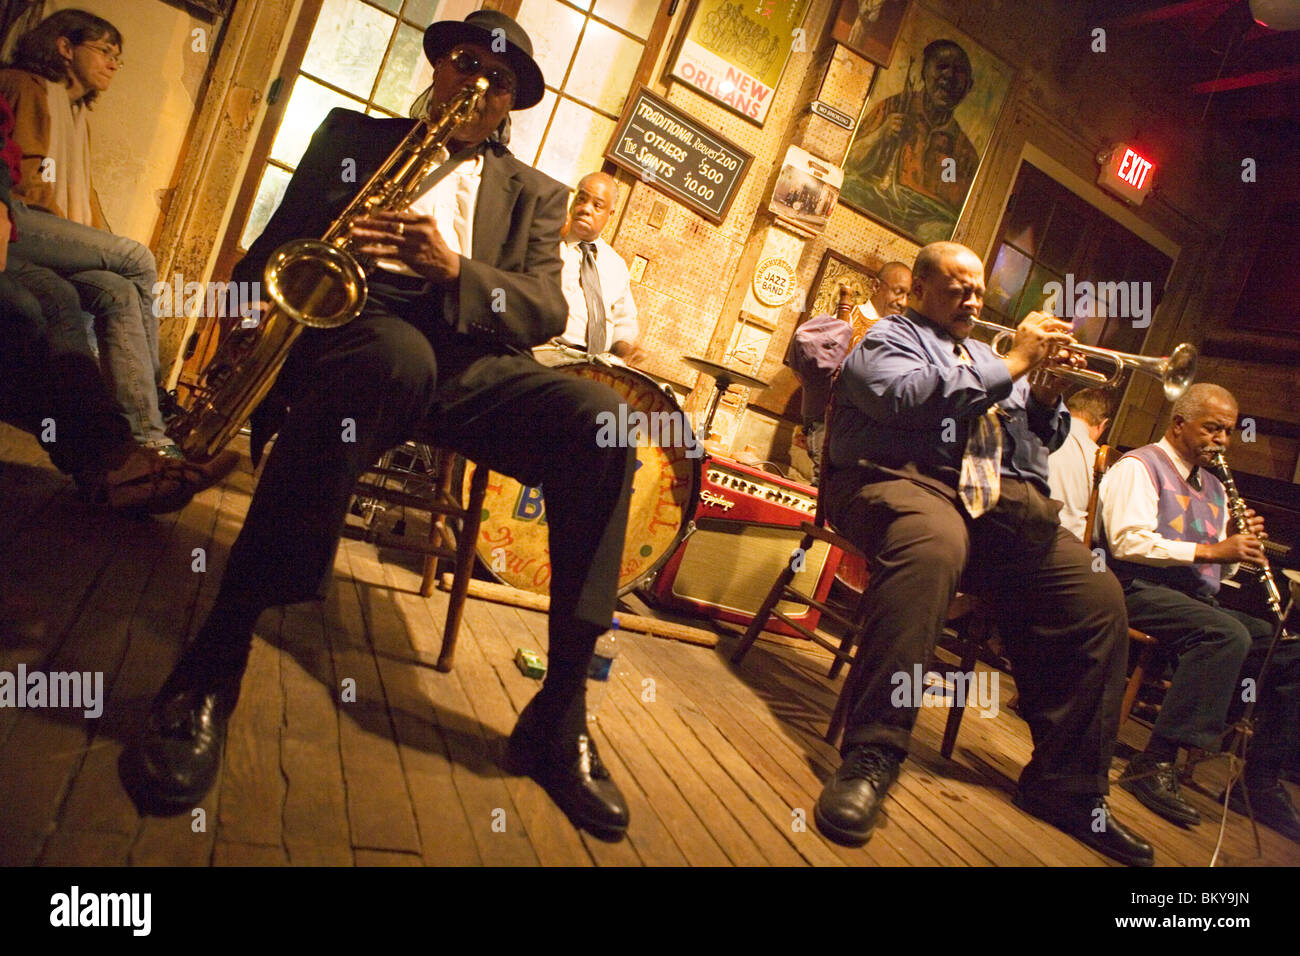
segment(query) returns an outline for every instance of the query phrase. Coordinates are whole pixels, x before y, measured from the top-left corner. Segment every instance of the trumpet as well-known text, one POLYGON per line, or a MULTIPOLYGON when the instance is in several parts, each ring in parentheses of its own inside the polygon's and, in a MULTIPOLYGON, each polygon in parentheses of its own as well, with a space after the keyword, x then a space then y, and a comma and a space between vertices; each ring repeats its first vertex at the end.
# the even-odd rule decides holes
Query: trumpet
MULTIPOLYGON (((1194 381, 1198 356, 1196 348, 1188 343, 1182 343, 1168 356, 1160 358, 1120 352, 1093 346, 1074 344, 1067 347, 1067 351, 1082 355, 1088 359, 1110 363, 1113 367, 1109 373, 1086 368, 1055 367, 1049 368, 1052 374, 1102 388, 1114 388, 1119 386, 1127 368, 1161 379, 1166 399, 1172 402, 1181 396, 1194 381)), ((1009 351, 1016 332, 999 324, 973 318, 974 325, 996 332, 991 345, 997 355, 1004 357, 1009 351)))

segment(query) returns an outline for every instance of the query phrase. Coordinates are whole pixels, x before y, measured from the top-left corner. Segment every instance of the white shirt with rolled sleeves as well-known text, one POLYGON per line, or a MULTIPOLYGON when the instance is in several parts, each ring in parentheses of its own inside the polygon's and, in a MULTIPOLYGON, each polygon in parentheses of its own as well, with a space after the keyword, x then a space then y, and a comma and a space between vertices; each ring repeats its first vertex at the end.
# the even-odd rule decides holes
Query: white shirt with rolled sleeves
POLYGON ((1093 472, 1098 447, 1089 434, 1089 424, 1080 418, 1072 416, 1070 432, 1062 446, 1048 457, 1049 481, 1052 498, 1065 504, 1059 515, 1061 525, 1082 541, 1086 524, 1088 500, 1091 493, 1093 472))
MULTIPOLYGON (((637 310, 630 288, 630 273, 621 256, 601 237, 595 239, 596 263, 606 315, 606 342, 608 351, 618 342, 634 343, 638 335, 637 310)), ((586 300, 580 281, 582 254, 577 238, 571 235, 560 243, 560 252, 563 263, 561 286, 570 311, 565 331, 559 338, 560 343, 586 350, 588 318, 586 300)))
MULTIPOLYGON (((1111 554, 1117 559, 1155 566, 1196 565, 1196 543, 1173 540, 1158 534, 1158 492, 1145 465, 1134 457, 1124 457, 1109 469, 1101 484, 1099 506, 1100 524, 1104 531, 1111 554)), ((1190 474, 1196 463, 1185 460, 1166 439, 1162 438, 1156 445, 1169 456, 1184 479, 1190 474)), ((1238 569, 1236 564, 1223 567, 1223 578, 1229 577, 1238 569)), ((1216 540, 1223 540, 1227 535, 1227 515, 1216 540)))

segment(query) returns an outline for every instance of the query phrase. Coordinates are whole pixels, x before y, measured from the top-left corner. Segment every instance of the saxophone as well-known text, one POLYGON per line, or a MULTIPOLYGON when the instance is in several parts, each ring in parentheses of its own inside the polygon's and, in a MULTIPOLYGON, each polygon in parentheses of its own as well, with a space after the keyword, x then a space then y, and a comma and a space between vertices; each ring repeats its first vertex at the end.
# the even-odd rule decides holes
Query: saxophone
MULTIPOLYGON (((1224 452, 1221 448, 1214 452, 1211 458, 1212 467, 1219 472, 1227 494, 1229 511, 1239 533, 1250 533, 1246 513, 1246 506, 1237 489, 1232 473, 1227 464, 1224 452)), ((1267 561, 1261 565, 1250 563, 1243 563, 1243 567, 1260 579, 1265 591, 1266 600, 1273 614, 1281 621, 1283 612, 1280 593, 1267 561)))
POLYGON ((211 460, 236 434, 269 391, 303 327, 334 328, 350 322, 362 311, 368 294, 365 269, 352 250, 349 232, 355 220, 377 212, 407 209, 425 178, 441 163, 438 157, 457 128, 471 118, 489 83, 483 77, 457 94, 438 116, 431 115, 415 125, 329 227, 321 239, 294 239, 278 247, 266 262, 264 284, 272 304, 254 329, 238 329, 224 340, 194 386, 195 402, 166 431, 188 459, 201 463, 211 460))

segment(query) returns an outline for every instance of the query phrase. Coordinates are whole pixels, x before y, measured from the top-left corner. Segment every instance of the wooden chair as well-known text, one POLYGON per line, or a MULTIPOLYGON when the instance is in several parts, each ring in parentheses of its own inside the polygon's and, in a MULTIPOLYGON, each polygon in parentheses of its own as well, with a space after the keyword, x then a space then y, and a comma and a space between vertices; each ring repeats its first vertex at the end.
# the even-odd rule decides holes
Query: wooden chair
POLYGON ((474 562, 489 468, 475 467, 467 502, 462 505, 461 484, 452 480, 459 473, 456 454, 449 450, 410 442, 397 451, 411 457, 411 466, 396 466, 393 452, 385 453, 375 468, 366 473, 356 485, 355 495, 371 519, 385 504, 428 513, 430 524, 427 538, 421 539, 380 529, 378 521, 371 520, 364 526, 346 525, 344 535, 380 546, 424 555, 423 574, 419 592, 422 597, 431 596, 439 559, 449 562, 450 571, 443 574, 444 586, 449 585, 449 601, 441 648, 436 668, 444 673, 453 669, 455 648, 474 562), (451 521, 459 522, 459 532, 453 529, 451 521))
MULTIPOLYGON (((1130 627, 1128 633, 1131 642, 1140 646, 1138 660, 1126 684, 1116 734, 1129 718, 1141 687, 1146 683, 1153 664, 1157 657, 1159 645, 1155 638, 1130 627)), ((1099 496, 1099 489, 1102 478, 1110 466, 1119 457, 1109 445, 1100 445, 1094 461, 1092 486, 1088 501, 1084 537, 1085 544, 1091 548, 1094 537, 1099 496)))
MULTIPOLYGON (((866 557, 856 545, 827 526, 819 494, 814 521, 800 524, 803 535, 792 557, 778 576, 731 657, 733 663, 739 665, 771 617, 775 616, 833 655, 828 677, 835 678, 846 663, 849 669, 831 716, 825 740, 838 747, 847 724, 849 708, 863 675, 853 665, 861 655, 865 636, 863 623, 870 586, 865 587, 847 615, 835 606, 817 600, 793 586, 796 554, 809 552, 815 541, 822 541, 865 562, 866 557), (794 600, 814 607, 844 628, 842 639, 836 644, 785 614, 777 605, 784 600, 794 600)), ((991 633, 987 604, 973 595, 957 594, 949 605, 947 620, 952 623, 962 648, 962 667, 965 672, 974 669, 979 649, 991 633)), ((949 711, 941 751, 946 758, 951 756, 965 707, 952 706, 949 711)))

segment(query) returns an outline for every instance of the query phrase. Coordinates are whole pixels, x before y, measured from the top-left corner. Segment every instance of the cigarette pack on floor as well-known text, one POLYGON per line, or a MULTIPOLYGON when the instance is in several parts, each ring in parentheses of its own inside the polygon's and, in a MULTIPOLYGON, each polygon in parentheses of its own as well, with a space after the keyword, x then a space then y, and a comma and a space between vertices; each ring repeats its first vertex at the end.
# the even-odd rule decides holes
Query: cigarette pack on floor
POLYGON ((546 666, 540 655, 530 650, 523 648, 518 648, 514 659, 517 666, 525 676, 542 679, 546 672, 546 666))

